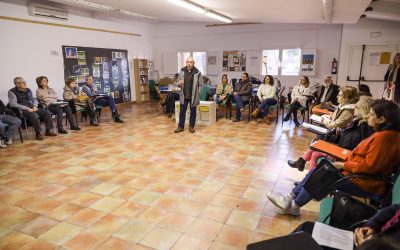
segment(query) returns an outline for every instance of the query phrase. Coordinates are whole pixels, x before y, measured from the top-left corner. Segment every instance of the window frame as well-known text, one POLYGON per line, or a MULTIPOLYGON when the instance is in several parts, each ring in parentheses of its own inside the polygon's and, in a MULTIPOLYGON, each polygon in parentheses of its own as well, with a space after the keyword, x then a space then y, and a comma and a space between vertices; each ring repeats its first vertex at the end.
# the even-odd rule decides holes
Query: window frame
POLYGON ((264 51, 271 50, 277 50, 279 51, 278 58, 279 62, 278 63, 278 75, 271 75, 275 77, 290 76, 300 76, 301 58, 302 53, 302 49, 301 47, 297 47, 293 46, 295 47, 274 48, 266 48, 261 50, 261 56, 262 60, 260 62, 260 75, 265 75, 266 72, 263 72, 263 63, 264 51), (293 50, 296 49, 300 50, 300 56, 298 61, 298 65, 299 69, 296 75, 287 74, 283 74, 282 72, 283 58, 283 51, 286 50, 293 50))
POLYGON ((178 71, 176 72, 180 72, 181 68, 184 67, 185 67, 185 63, 180 67, 179 63, 180 61, 179 54, 182 53, 189 53, 189 56, 194 57, 194 53, 204 53, 204 55, 203 62, 206 63, 202 65, 203 67, 202 66, 203 71, 199 69, 203 75, 206 75, 207 69, 206 67, 207 51, 196 50, 192 50, 190 51, 178 51, 177 54, 177 60, 178 58, 177 65, 178 71))

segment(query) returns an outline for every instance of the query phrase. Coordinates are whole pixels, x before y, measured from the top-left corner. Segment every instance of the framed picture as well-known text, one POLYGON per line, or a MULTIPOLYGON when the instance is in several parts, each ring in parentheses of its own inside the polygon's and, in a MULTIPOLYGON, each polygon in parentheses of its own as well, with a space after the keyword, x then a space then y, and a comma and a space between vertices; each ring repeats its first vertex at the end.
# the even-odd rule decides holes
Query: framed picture
POLYGON ((316 55, 316 50, 314 49, 303 49, 302 52, 301 60, 300 73, 302 75, 309 76, 313 76, 315 75, 316 55))

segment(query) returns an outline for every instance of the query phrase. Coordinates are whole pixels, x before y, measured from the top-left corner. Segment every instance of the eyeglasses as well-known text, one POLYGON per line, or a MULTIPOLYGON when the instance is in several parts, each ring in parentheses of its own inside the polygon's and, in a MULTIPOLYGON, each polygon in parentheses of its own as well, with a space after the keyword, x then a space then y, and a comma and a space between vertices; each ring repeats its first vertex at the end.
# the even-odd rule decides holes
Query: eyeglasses
POLYGON ((21 81, 23 82, 16 82, 19 84, 26 84, 26 81, 21 81))

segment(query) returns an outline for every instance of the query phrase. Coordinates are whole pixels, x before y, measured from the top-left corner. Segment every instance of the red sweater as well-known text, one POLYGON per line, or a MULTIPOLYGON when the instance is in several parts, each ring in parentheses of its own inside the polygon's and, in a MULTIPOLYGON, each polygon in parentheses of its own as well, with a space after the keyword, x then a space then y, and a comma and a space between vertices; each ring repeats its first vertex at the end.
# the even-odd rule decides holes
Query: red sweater
MULTIPOLYGON (((381 174, 389 174, 393 172, 395 166, 400 165, 400 132, 392 130, 387 130, 374 133, 369 137, 358 144, 346 161, 344 165, 344 174, 347 175, 352 173, 381 174)), ((386 186, 385 182, 379 180, 363 179, 357 178, 350 180, 355 184, 362 189, 370 193, 380 195, 384 194, 386 190, 386 186)))

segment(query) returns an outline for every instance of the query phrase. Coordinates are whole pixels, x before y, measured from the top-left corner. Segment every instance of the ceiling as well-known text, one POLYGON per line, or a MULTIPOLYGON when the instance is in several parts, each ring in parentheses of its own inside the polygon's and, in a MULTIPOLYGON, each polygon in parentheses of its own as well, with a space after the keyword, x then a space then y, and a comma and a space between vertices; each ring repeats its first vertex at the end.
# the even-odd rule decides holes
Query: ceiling
MULTIPOLYGON (((330 23, 323 16, 323 0, 237 0, 192 0, 192 2, 231 18, 234 23, 249 22, 274 23, 330 23)), ((220 23, 204 15, 200 14, 184 9, 164 0, 89 0, 93 2, 131 11, 137 13, 157 18, 155 22, 163 22, 167 21, 174 22, 190 21, 212 23, 220 23)), ((365 0, 332 0, 333 4, 332 17, 331 23, 344 24, 357 22, 368 6, 373 6, 380 14, 389 15, 400 17, 400 0, 381 0, 377 1, 365 0)), ((88 8, 82 6, 66 2, 62 0, 51 0, 51 1, 81 8, 88 8)), ((134 17, 127 16, 124 18, 133 19, 134 17)), ((116 17, 116 13, 108 13, 116 17)))

